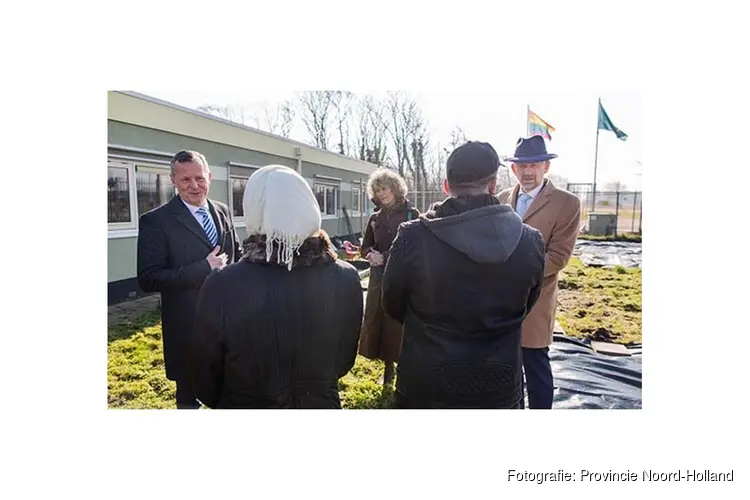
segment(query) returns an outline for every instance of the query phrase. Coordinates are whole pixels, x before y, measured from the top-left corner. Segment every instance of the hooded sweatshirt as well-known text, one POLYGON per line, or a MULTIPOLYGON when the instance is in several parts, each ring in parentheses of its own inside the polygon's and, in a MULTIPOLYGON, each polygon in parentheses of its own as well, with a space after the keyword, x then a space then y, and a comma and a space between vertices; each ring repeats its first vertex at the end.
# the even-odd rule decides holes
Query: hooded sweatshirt
POLYGON ((449 198, 435 205, 418 220, 402 225, 393 244, 383 280, 383 305, 386 313, 404 324, 404 337, 397 379, 397 395, 415 407, 469 407, 506 408, 517 407, 522 396, 520 339, 523 320, 539 296, 544 266, 544 247, 541 233, 525 224, 509 205, 500 204, 494 196, 488 195, 449 198))

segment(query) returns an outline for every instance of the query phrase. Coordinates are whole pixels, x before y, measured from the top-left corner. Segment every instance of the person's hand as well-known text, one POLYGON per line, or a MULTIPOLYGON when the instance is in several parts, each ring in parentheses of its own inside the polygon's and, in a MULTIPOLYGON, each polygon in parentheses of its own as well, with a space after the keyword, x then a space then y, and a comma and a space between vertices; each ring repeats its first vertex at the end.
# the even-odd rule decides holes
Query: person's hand
POLYGON ((367 255, 367 259, 371 266, 375 267, 382 266, 384 261, 383 255, 379 252, 375 250, 371 250, 367 255))
POLYGON ((222 269, 226 266, 227 258, 226 253, 218 254, 221 248, 217 245, 214 249, 206 258, 211 268, 211 270, 216 269, 222 269))

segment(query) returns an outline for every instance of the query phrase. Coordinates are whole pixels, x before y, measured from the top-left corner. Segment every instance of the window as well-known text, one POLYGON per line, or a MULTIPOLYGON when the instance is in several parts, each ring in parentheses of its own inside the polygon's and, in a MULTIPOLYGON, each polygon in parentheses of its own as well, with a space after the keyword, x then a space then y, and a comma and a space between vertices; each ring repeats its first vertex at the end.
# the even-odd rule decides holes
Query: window
POLYGON ((249 178, 262 167, 253 165, 233 162, 228 162, 229 169, 228 190, 229 199, 228 204, 231 210, 233 221, 235 226, 242 227, 245 225, 243 204, 244 194, 249 178))
POLYGON ((133 222, 131 212, 130 195, 129 172, 126 167, 120 167, 108 166, 108 223, 128 223, 133 222))
POLYGON ((136 194, 138 210, 138 214, 141 215, 170 201, 174 196, 176 192, 174 185, 171 180, 168 169, 142 167, 138 166, 136 169, 136 194))
POLYGON ((117 157, 108 159, 108 224, 109 236, 115 238, 133 237, 137 235, 137 225, 139 216, 170 201, 176 195, 176 190, 170 179, 168 163, 159 161, 146 165, 138 162, 124 161, 117 157), (166 164, 162 167, 159 163, 166 164))
POLYGON ((321 210, 321 214, 326 215, 337 216, 340 193, 340 189, 338 185, 328 184, 316 182, 315 187, 315 195, 321 210))
POLYGON ((352 210, 357 212, 362 211, 361 201, 361 192, 360 188, 356 187, 352 189, 352 210))
POLYGON ((232 217, 244 217, 243 205, 243 200, 245 188, 249 178, 231 177, 232 210, 232 217))

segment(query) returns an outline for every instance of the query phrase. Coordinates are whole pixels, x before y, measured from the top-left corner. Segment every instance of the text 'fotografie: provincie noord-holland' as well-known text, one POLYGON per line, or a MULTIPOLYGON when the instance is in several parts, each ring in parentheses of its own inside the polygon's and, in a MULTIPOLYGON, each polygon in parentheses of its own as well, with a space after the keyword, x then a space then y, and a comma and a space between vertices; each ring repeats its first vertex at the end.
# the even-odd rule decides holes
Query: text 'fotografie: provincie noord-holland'
POLYGON ((536 472, 508 470, 507 481, 532 482, 540 484, 547 482, 572 482, 576 481, 585 482, 687 482, 734 482, 734 470, 720 472, 708 470, 688 470, 660 471, 650 470, 617 472, 612 470, 601 472, 582 470, 578 473, 561 470, 554 472, 536 472))

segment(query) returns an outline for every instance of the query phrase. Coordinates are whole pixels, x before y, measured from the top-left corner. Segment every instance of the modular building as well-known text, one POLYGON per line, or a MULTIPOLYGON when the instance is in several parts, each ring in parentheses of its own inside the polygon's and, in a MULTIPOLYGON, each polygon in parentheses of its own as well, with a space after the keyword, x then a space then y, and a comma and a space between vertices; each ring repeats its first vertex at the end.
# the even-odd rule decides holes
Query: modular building
POLYGON ((323 228, 331 236, 361 235, 362 230, 374 208, 366 193, 367 177, 377 169, 376 165, 321 149, 134 92, 109 91, 108 99, 108 303, 113 304, 142 294, 136 281, 136 265, 138 221, 140 215, 169 201, 176 193, 169 174, 169 161, 176 152, 187 148, 204 153, 213 175, 208 198, 226 203, 230 207, 239 238, 245 238, 242 202, 243 192, 248 179, 257 169, 270 164, 285 165, 298 171, 309 183, 319 203, 323 221, 323 228))

